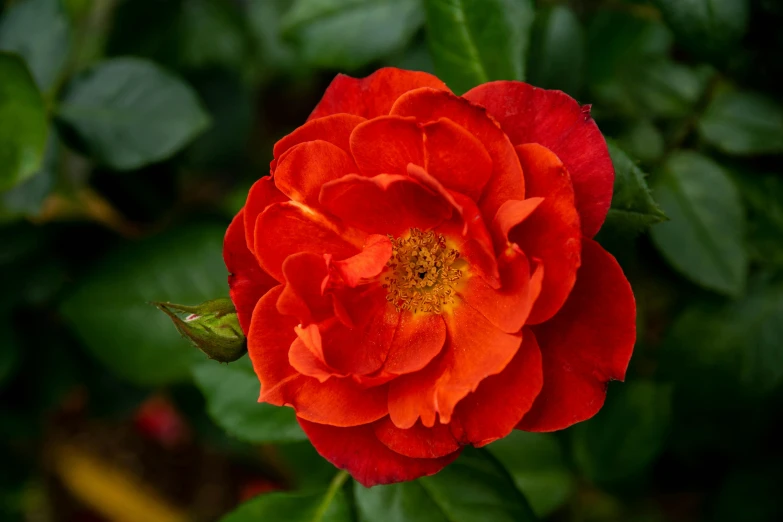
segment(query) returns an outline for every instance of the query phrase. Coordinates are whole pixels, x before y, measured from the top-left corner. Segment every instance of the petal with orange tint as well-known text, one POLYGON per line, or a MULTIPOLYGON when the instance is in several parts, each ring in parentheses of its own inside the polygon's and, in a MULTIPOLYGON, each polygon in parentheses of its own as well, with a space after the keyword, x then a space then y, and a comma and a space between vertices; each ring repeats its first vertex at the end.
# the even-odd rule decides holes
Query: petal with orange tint
POLYGON ((577 281, 566 303, 552 319, 533 328, 543 356, 544 385, 530 412, 525 415, 517 427, 524 430, 541 432, 558 430, 592 417, 604 403, 608 380, 623 380, 632 353, 636 335, 636 309, 632 290, 617 261, 597 243, 585 238, 583 242, 582 263, 577 275, 577 281))
POLYGON ((249 329, 254 307, 260 298, 274 286, 278 284, 276 280, 266 273, 260 266, 254 255, 248 250, 244 228, 244 208, 234 218, 228 228, 224 239, 223 258, 229 273, 228 279, 230 296, 236 309, 241 328, 246 334, 249 329))
POLYGON ((492 228, 495 247, 498 252, 502 252, 508 246, 508 234, 511 229, 526 219, 542 202, 544 198, 536 197, 523 200, 508 200, 499 208, 492 222, 492 228))
POLYGON ((543 384, 542 355, 534 335, 529 329, 525 329, 521 346, 512 360, 503 371, 484 380, 475 391, 464 398, 457 406, 452 424, 460 434, 462 442, 482 446, 509 434, 519 421, 530 409, 541 390, 543 384))
POLYGON ((300 424, 315 448, 322 456, 337 467, 348 471, 352 477, 366 487, 412 480, 424 476, 433 475, 457 458, 459 450, 440 458, 426 459, 410 458, 393 451, 378 440, 372 425, 357 426, 352 428, 337 428, 314 423, 299 419, 300 424))
POLYGON ((277 163, 285 152, 298 144, 318 140, 322 140, 337 146, 345 152, 350 154, 349 137, 355 126, 367 120, 361 117, 349 114, 335 114, 322 118, 315 119, 309 121, 275 143, 273 151, 275 160, 271 163, 273 172, 277 163))
POLYGON ((449 338, 443 353, 421 371, 401 376, 389 384, 389 411, 391 419, 396 426, 405 429, 412 427, 420 416, 425 427, 432 427, 435 422, 435 413, 440 414, 440 423, 448 423, 458 402, 477 388, 484 379, 503 370, 514 356, 522 340, 519 335, 506 333, 495 327, 482 315, 471 307, 457 304, 451 313, 446 315, 449 338))
POLYGON ((518 332, 526 322, 532 308, 542 289, 542 278, 545 273, 541 266, 531 275, 527 257, 521 251, 512 250, 503 254, 499 261, 499 269, 502 286, 498 289, 493 288, 479 276, 475 276, 468 279, 463 289, 458 292, 465 304, 475 309, 485 317, 494 325, 505 332, 512 333, 518 332))
POLYGON ((383 368, 384 372, 400 375, 417 371, 425 367, 443 349, 446 339, 446 326, 442 316, 435 314, 414 314, 408 311, 402 311, 401 319, 390 348, 383 368))
POLYGON ((300 374, 316 378, 321 384, 333 376, 341 377, 337 371, 327 365, 324 358, 320 334, 317 325, 312 324, 304 328, 298 326, 294 329, 298 337, 293 342, 289 350, 289 362, 300 374))
POLYGON ((321 186, 325 183, 357 171, 357 167, 348 153, 326 141, 317 140, 302 143, 290 149, 280 161, 274 176, 275 183, 279 190, 295 201, 302 202, 312 207, 317 207, 321 186))
POLYGON ((432 228, 448 218, 452 211, 451 206, 439 195, 406 176, 382 174, 371 178, 355 175, 349 175, 324 185, 321 190, 320 203, 328 211, 353 227, 371 234, 386 234, 396 237, 415 227, 425 230, 432 228))
POLYGON ((307 121, 338 113, 347 113, 368 118, 373 118, 388 114, 393 104, 399 96, 410 90, 422 87, 429 87, 446 91, 450 90, 443 82, 431 74, 388 67, 382 68, 365 78, 357 79, 339 73, 329 86, 318 104, 309 117, 307 121))
POLYGON ((376 284, 373 288, 353 290, 338 297, 353 325, 349 327, 337 320, 321 325, 321 335, 325 360, 328 365, 346 375, 354 374, 359 375, 372 374, 381 368, 387 357, 400 320, 400 314, 385 298, 387 291, 376 284))
POLYGON ((497 123, 489 116, 484 108, 451 93, 425 88, 421 88, 402 95, 395 103, 391 111, 393 115, 414 117, 421 123, 433 122, 441 118, 448 118, 474 136, 482 143, 492 160, 493 168, 492 174, 485 188, 479 206, 486 219, 490 219, 494 216, 501 204, 508 199, 525 199, 525 189, 523 172, 511 142, 497 123))
POLYGON ((424 166, 427 172, 442 183, 448 189, 462 193, 477 202, 492 173, 492 160, 486 149, 479 140, 463 128, 447 118, 441 118, 434 122, 424 125, 424 166))
POLYGON ((509 232, 509 240, 518 244, 528 257, 538 259, 543 263, 545 271, 541 295, 535 304, 528 322, 532 324, 540 323, 552 317, 566 300, 574 284, 580 263, 581 235, 579 216, 574 205, 574 193, 568 172, 554 153, 536 143, 516 147, 526 175, 528 195, 540 197, 545 199, 530 216, 509 232))
POLYGON ((259 216, 256 225, 255 254, 262 267, 277 280, 283 281, 282 263, 290 255, 301 252, 307 252, 320 255, 329 254, 338 259, 343 259, 356 254, 359 250, 353 243, 348 241, 337 225, 318 212, 296 202, 287 202, 272 204, 259 216))
POLYGON ((261 394, 266 396, 264 401, 283 406, 284 402, 281 396, 269 393, 283 382, 297 375, 296 371, 290 366, 288 359, 288 352, 292 342, 297 338, 294 328, 297 324, 297 320, 291 317, 281 315, 277 309, 277 301, 283 290, 283 285, 279 285, 268 292, 259 300, 254 310, 250 328, 247 333, 248 353, 253 365, 255 372, 261 383, 261 394))
POLYGON ((614 170, 604 138, 590 114, 590 106, 581 106, 571 97, 560 91, 539 89, 521 82, 497 81, 481 85, 466 93, 464 97, 487 108, 488 112, 497 120, 514 145, 537 143, 552 150, 562 161, 569 172, 573 182, 583 235, 593 238, 606 217, 611 202, 614 179, 614 170))
POLYGON ((367 239, 362 252, 344 260, 332 262, 332 264, 339 273, 343 281, 350 287, 356 287, 363 281, 376 277, 383 271, 392 253, 392 246, 391 241, 388 236, 380 235, 371 235, 367 239))
POLYGON ((376 437, 386 446, 397 453, 411 458, 437 458, 446 456, 460 449, 460 445, 452 433, 449 425, 437 424, 430 428, 425 427, 419 422, 409 429, 398 428, 387 416, 373 424, 376 437))
POLYGON ((282 314, 295 317, 300 323, 305 325, 324 320, 333 315, 333 307, 331 297, 324 294, 324 287, 329 274, 327 264, 323 256, 306 252, 291 255, 284 260, 282 268, 286 284, 277 302, 278 311, 282 314))
POLYGON ((250 189, 244 209, 244 220, 245 234, 247 245, 251 252, 255 252, 255 227, 258 216, 271 204, 288 201, 289 198, 276 187, 273 178, 268 176, 256 181, 250 189))
POLYGON ((407 163, 413 163, 419 165, 424 165, 424 147, 422 130, 416 123, 415 118, 404 118, 396 116, 383 116, 364 122, 355 128, 350 138, 350 148, 360 173, 366 176, 374 176, 380 174, 405 174, 407 163))

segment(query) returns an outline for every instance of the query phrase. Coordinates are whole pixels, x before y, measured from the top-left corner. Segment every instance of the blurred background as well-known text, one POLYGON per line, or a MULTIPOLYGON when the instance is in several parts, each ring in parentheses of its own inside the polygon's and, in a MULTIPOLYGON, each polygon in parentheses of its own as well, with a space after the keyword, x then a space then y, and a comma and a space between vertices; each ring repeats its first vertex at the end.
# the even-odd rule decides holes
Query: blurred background
POLYGON ((0 519, 4 521, 57 522, 284 521, 531 520, 524 498, 540 520, 575 522, 773 522, 783 520, 783 73, 783 1, 771 0, 0 0, 0 519), (518 433, 465 457, 486 463, 478 475, 459 463, 433 479, 368 491, 349 482, 326 490, 336 471, 311 448, 289 411, 255 403, 259 386, 246 358, 229 365, 215 364, 179 337, 168 318, 146 302, 154 300, 193 304, 228 294, 221 253, 223 232, 254 181, 267 173, 273 142, 303 123, 337 71, 363 77, 384 64, 437 73, 458 93, 491 79, 517 79, 566 92, 588 105, 609 142, 618 177, 612 209, 598 240, 617 256, 633 285, 639 310, 638 341, 626 383, 611 383, 606 406, 594 419, 553 435, 518 433), (311 516, 296 515, 309 498, 324 508, 311 516))

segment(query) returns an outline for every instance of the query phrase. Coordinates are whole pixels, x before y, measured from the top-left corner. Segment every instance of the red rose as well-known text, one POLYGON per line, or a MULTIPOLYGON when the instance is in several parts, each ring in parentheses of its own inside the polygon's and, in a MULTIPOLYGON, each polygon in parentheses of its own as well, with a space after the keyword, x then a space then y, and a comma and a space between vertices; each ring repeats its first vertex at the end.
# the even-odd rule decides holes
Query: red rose
POLYGON ((562 92, 542 90, 517 81, 482 84, 459 98, 431 74, 383 68, 365 79, 337 76, 305 124, 275 144, 270 177, 261 178, 251 189, 246 204, 227 230, 224 251, 232 297, 248 340, 248 350, 261 384, 260 401, 292 408, 317 451, 366 486, 408 480, 435 473, 456 458, 463 445, 481 446, 505 436, 513 429, 550 432, 592 417, 603 405, 608 380, 623 379, 635 339, 635 304, 631 289, 615 259, 591 239, 600 228, 610 205, 614 174, 606 144, 588 110, 562 92))

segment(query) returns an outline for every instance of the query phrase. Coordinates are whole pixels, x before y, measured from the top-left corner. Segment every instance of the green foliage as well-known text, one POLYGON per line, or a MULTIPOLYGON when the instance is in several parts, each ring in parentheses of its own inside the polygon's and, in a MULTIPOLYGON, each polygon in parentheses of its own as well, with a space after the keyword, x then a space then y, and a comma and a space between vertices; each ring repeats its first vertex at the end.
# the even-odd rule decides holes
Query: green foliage
POLYGON ((587 478, 598 483, 616 482, 632 478, 644 470, 663 450, 669 428, 671 405, 671 390, 670 386, 640 380, 612 387, 603 408, 594 418, 575 427, 572 432, 574 459, 587 478))
POLYGON ((612 202, 604 227, 627 235, 642 231, 655 224, 666 220, 666 216, 653 199, 646 182, 645 175, 634 163, 616 144, 609 141, 608 145, 615 172, 615 181, 612 202))
POLYGON ((382 513, 384 522, 432 521, 467 522, 477 520, 490 520, 494 522, 523 522, 536 520, 526 500, 516 487, 506 471, 484 451, 467 448, 455 462, 436 475, 422 478, 410 483, 379 486, 368 489, 356 484, 355 493, 362 522, 374 521, 382 513))
POLYGON ((670 220, 652 229, 652 237, 657 247, 670 264, 688 278, 700 285, 726 294, 737 295, 744 289, 747 270, 747 255, 744 244, 745 228, 743 207, 738 191, 727 174, 719 165, 708 158, 692 152, 680 152, 669 159, 654 187, 655 198, 670 220))
POLYGON ((741 39, 747 28, 749 14, 750 0, 653 0, 660 9, 664 17, 683 45, 697 53, 711 57, 727 51, 741 39))
POLYGON ((580 21, 574 11, 563 4, 537 10, 532 28, 530 48, 528 56, 528 81, 534 85, 545 88, 562 90, 573 95, 578 94, 584 81, 586 46, 584 31, 580 21))
POLYGON ((40 166, 46 143, 48 128, 43 100, 23 60, 16 55, 0 52, 0 121, 2 125, 0 129, 0 190, 8 189, 33 176, 40 166))
POLYGON ((192 370, 195 381, 204 394, 207 401, 207 411, 216 423, 228 433, 241 440, 254 443, 273 442, 288 442, 304 440, 305 436, 297 422, 293 409, 276 407, 266 404, 257 403, 260 385, 247 356, 234 363, 226 365, 216 361, 204 360, 194 365, 192 370))
POLYGON ((542 518, 548 516, 567 502, 575 487, 575 477, 568 467, 559 443, 554 435, 514 431, 507 437, 491 444, 488 449, 504 466, 511 475, 517 487, 524 493, 536 515, 542 518))
POLYGON ((284 520, 292 522, 348 522, 352 521, 351 508, 341 487, 347 475, 342 472, 336 476, 328 490, 306 493, 272 493, 259 497, 244 504, 234 512, 222 518, 220 522, 252 522, 262 520, 284 520))
POLYGON ((168 318, 150 305, 151 301, 172 301, 197 304, 215 296, 227 293, 225 268, 221 259, 223 228, 213 225, 175 229, 137 244, 127 245, 110 253, 88 272, 61 307, 62 313, 93 355, 122 377, 134 382, 151 385, 183 380, 189 376, 191 362, 206 358, 178 334, 168 318))
POLYGON ((38 86, 43 92, 47 92, 54 87, 64 69, 69 53, 71 39, 69 20, 59 0, 23 0, 14 5, 0 20, 0 50, 17 53, 24 58, 38 86))
POLYGON ((728 154, 738 155, 783 154, 783 107, 774 100, 753 92, 723 90, 715 96, 699 122, 699 130, 705 140, 728 154))
POLYGON ((110 60, 97 66, 72 82, 64 99, 57 109, 58 117, 74 128, 96 159, 117 170, 129 170, 168 158, 209 126, 209 118, 191 87, 151 62, 130 58, 110 60))
POLYGON ((524 65, 534 13, 531 0, 425 0, 429 46, 434 61, 436 73, 457 93, 462 93, 482 83, 494 80, 523 80, 525 75, 524 65))
POLYGON ((296 40, 307 63, 323 67, 354 69, 402 48, 410 39, 423 21, 423 14, 419 0, 296 0, 282 20, 283 31, 296 40))

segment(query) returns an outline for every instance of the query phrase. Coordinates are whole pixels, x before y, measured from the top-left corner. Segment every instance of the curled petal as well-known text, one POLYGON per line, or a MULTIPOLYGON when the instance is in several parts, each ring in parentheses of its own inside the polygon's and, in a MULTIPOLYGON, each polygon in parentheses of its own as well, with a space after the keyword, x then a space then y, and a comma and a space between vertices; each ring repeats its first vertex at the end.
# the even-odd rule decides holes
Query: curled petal
POLYGON ((249 331, 253 310, 259 299, 273 287, 277 285, 277 281, 268 274, 259 266, 258 262, 247 246, 244 228, 244 208, 234 218, 228 228, 224 239, 223 258, 229 273, 228 279, 230 295, 236 309, 241 328, 245 333, 249 331))
POLYGON ((477 390, 464 398, 457 406, 451 428, 461 436, 461 442, 481 446, 504 437, 509 434, 523 416, 529 411, 543 384, 542 358, 540 350, 534 335, 529 329, 525 329, 521 346, 512 360, 503 371, 482 381, 477 390))
POLYGON ((325 216, 302 204, 294 202, 272 204, 259 216, 256 225, 255 253, 260 265, 278 281, 283 281, 282 263, 290 255, 302 252, 307 252, 320 255, 327 254, 338 260, 353 256, 360 251, 355 242, 349 241, 348 234, 325 216))
POLYGON ((383 368, 385 372, 398 375, 415 372, 425 367, 443 349, 446 339, 446 325, 442 317, 436 314, 414 314, 405 310, 401 315, 400 323, 395 335, 383 368))
POLYGON ((351 287, 356 287, 363 281, 378 276, 383 270, 392 253, 392 246, 391 241, 388 236, 380 235, 372 235, 367 238, 366 243, 362 252, 344 260, 332 262, 332 266, 340 273, 341 277, 345 284, 351 287))
POLYGON ((274 146, 273 152, 275 160, 272 161, 271 170, 274 171, 278 162, 285 152, 298 144, 318 140, 326 141, 340 148, 350 155, 349 139, 354 127, 367 120, 359 116, 348 114, 334 114, 322 118, 314 119, 309 121, 278 141, 274 146))
POLYGON ((503 203, 496 213, 492 223, 492 229, 496 252, 501 252, 506 249, 509 242, 508 235, 511 229, 529 217, 539 206, 542 202, 544 198, 535 197, 522 200, 509 200, 503 203))
POLYGON ((251 252, 255 252, 255 227, 258 216, 269 206, 273 204, 288 201, 289 198, 276 187, 272 178, 268 176, 260 179, 254 183, 249 192, 246 204, 244 208, 244 222, 245 234, 247 245, 251 252))
POLYGON ((386 234, 396 237, 415 227, 425 230, 436 226, 450 216, 452 211, 450 205, 441 196, 406 176, 382 174, 371 178, 355 175, 349 175, 324 185, 321 190, 320 202, 325 209, 351 226, 372 234, 386 234))
POLYGON ((524 199, 525 193, 523 172, 511 142, 497 123, 489 116, 484 108, 464 98, 456 96, 450 93, 427 88, 421 88, 402 95, 395 103, 391 111, 393 115, 414 117, 421 123, 433 122, 445 117, 465 129, 482 143, 492 160, 493 172, 483 192, 479 205, 485 217, 492 218, 501 204, 508 199, 524 199))
POLYGON ((466 93, 464 97, 483 106, 499 123, 514 145, 537 143, 551 150, 560 158, 571 175, 583 234, 588 237, 594 237, 602 224, 610 206, 614 181, 614 170, 604 138, 590 114, 588 106, 581 106, 571 97, 560 91, 539 89, 522 82, 510 81, 497 81, 481 85, 466 93))
POLYGON ((476 202, 480 197, 484 188, 492 173, 492 159, 483 144, 465 129, 447 118, 441 118, 436 121, 423 126, 424 138, 424 166, 427 172, 443 184, 446 188, 464 194, 476 202))
POLYGON ((399 428, 387 417, 386 417, 374 423, 375 434, 380 441, 390 449, 404 456, 415 458, 437 458, 449 455, 460 449, 460 444, 452 433, 449 425, 437 424, 430 428, 425 427, 419 422, 409 429, 399 428))
POLYGON ((293 342, 289 350, 289 362, 300 374, 316 378, 321 384, 333 376, 342 377, 336 370, 332 368, 325 362, 320 333, 317 325, 312 324, 303 328, 298 325, 295 329, 297 337, 293 342))
POLYGON ((388 114, 393 104, 399 96, 410 90, 425 87, 448 91, 448 87, 436 77, 427 73, 403 70, 394 68, 382 68, 365 78, 357 79, 339 73, 328 87, 321 100, 311 114, 308 121, 339 113, 346 113, 367 118, 373 118, 388 114))
POLYGON ((294 316, 302 325, 322 321, 333 315, 333 309, 331 297, 324 294, 324 287, 329 275, 327 264, 322 256, 306 252, 291 254, 283 263, 282 268, 286 284, 276 304, 280 314, 294 316))
POLYGON ((424 166, 423 133, 413 118, 404 118, 396 116, 383 116, 365 122, 355 128, 350 138, 350 148, 360 173, 366 176, 374 176, 380 174, 405 174, 407 164, 412 163, 424 166))
POLYGON ((519 335, 505 333, 497 328, 472 307, 457 304, 451 313, 445 316, 449 335, 444 352, 421 371, 401 376, 390 383, 389 396, 389 411, 391 419, 396 426, 405 429, 412 427, 420 417, 425 427, 433 427, 438 413, 442 424, 449 423, 456 404, 469 393, 475 390, 482 380, 503 370, 513 357, 519 347, 521 339, 519 335))
POLYGON ((346 152, 326 141, 317 140, 302 143, 290 149, 280 161, 274 176, 275 183, 279 190, 295 201, 301 202, 313 207, 317 207, 321 186, 325 183, 339 178, 347 174, 356 172, 357 168, 353 160, 346 152))
POLYGON ((500 278, 502 283, 501 289, 492 288, 482 277, 471 277, 459 293, 465 304, 474 308, 497 327, 505 332, 512 333, 518 332, 526 322, 531 311, 542 289, 542 281, 545 269, 539 265, 531 277, 528 260, 524 254, 518 250, 510 249, 510 252, 505 252, 499 261, 500 278))
POLYGON ((636 334, 635 322, 636 314, 635 303, 631 288, 616 260, 594 241, 585 238, 583 242, 582 263, 577 275, 577 281, 566 303, 552 319, 533 328, 543 356, 544 385, 532 408, 522 419, 517 428, 529 431, 552 431, 561 429, 594 416, 604 403, 608 380, 623 380, 632 352, 636 334))
POLYGON ((349 428, 337 428, 309 422, 300 418, 299 423, 318 452, 326 459, 340 469, 345 469, 359 482, 366 487, 377 485, 413 480, 420 477, 435 474, 459 456, 459 450, 439 458, 413 458, 407 457, 390 449, 377 439, 373 425, 366 425, 349 428))
POLYGON ((528 195, 543 197, 543 201, 529 217, 509 232, 509 240, 519 245, 528 257, 540 260, 545 269, 542 293, 534 306, 528 323, 533 324, 540 323, 552 317, 566 300, 573 287, 580 262, 580 253, 582 245, 579 216, 574 205, 574 193, 568 172, 558 158, 546 148, 536 144, 530 144, 516 147, 526 174, 528 195))

